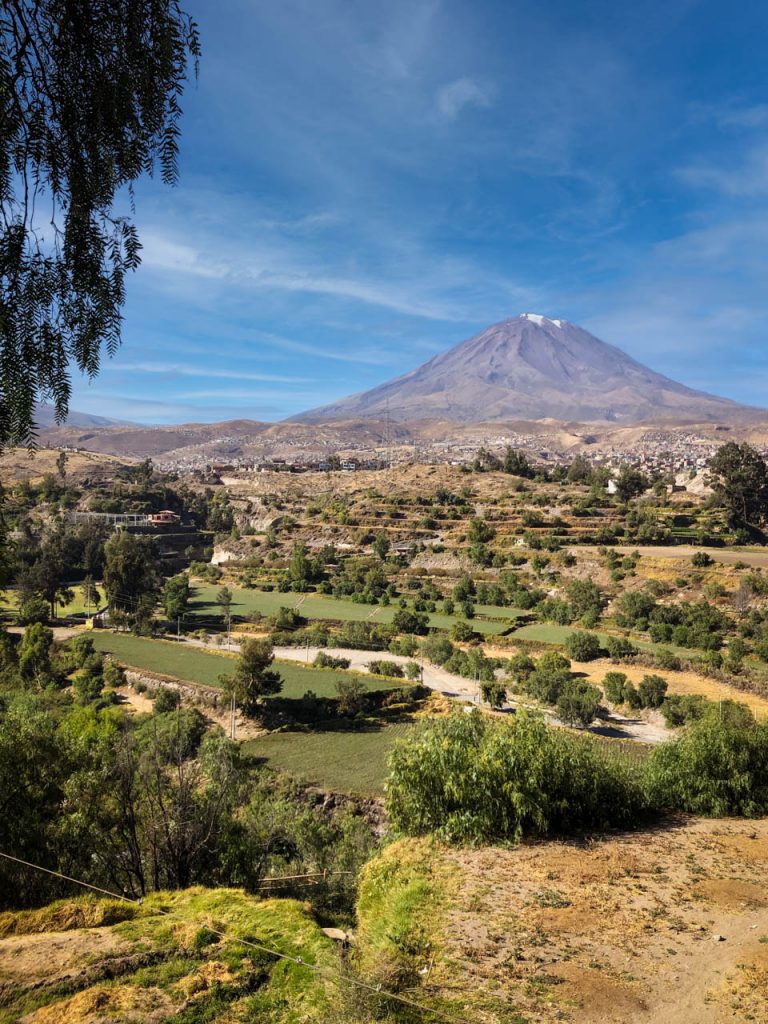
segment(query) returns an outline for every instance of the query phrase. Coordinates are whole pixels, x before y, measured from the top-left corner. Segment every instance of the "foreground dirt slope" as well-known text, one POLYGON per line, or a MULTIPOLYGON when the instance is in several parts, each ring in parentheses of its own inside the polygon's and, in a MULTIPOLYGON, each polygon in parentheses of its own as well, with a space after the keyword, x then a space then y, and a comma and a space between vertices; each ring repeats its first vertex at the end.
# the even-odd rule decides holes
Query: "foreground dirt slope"
MULTIPOLYGON (((409 893, 409 948, 420 950, 413 965, 427 993, 472 1020, 516 1023, 562 1021, 584 1024, 672 1022, 676 1024, 715 1024, 768 1021, 768 822, 677 820, 660 829, 585 843, 539 843, 512 849, 447 850, 404 843, 390 848, 390 899, 409 893)), ((392 950, 387 961, 384 939, 377 946, 375 925, 362 922, 360 939, 369 943, 386 974, 404 969, 392 950)), ((381 867, 378 879, 364 883, 364 901, 381 882, 381 867)))

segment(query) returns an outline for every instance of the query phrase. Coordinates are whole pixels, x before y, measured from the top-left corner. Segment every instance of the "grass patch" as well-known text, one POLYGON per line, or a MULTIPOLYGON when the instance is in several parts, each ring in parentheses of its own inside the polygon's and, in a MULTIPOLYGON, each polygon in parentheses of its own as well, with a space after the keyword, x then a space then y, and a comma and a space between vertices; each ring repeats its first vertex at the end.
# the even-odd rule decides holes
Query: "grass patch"
MULTIPOLYGON (((232 615, 245 617, 255 612, 265 615, 275 614, 282 606, 294 609, 310 620, 368 621, 389 624, 398 610, 396 605, 385 606, 361 604, 348 600, 317 594, 266 592, 235 587, 230 587, 233 594, 232 615)), ((189 607, 190 615, 209 628, 222 628, 222 615, 215 598, 220 586, 195 583, 189 607)), ((508 629, 514 620, 525 613, 518 609, 495 606, 481 606, 495 618, 484 619, 476 617, 471 623, 474 630, 485 635, 496 635, 508 629)), ((436 612, 429 614, 430 627, 437 629, 450 629, 460 617, 436 612)))
POLYGON ((243 743, 244 752, 267 760, 270 766, 288 772, 330 791, 366 795, 382 795, 388 771, 387 764, 389 753, 396 740, 404 737, 412 726, 406 723, 400 723, 369 731, 278 732, 243 743))
MULTIPOLYGON (((227 653, 214 653, 181 643, 135 636, 126 633, 94 632, 92 636, 97 650, 112 654, 120 662, 138 669, 153 672, 205 686, 219 687, 218 675, 232 673, 235 665, 235 656, 227 653)), ((283 698, 298 699, 310 690, 320 697, 336 697, 336 682, 341 678, 357 677, 367 691, 388 690, 398 685, 390 679, 338 670, 318 669, 286 661, 276 661, 275 666, 283 679, 283 688, 278 696, 283 698)))
MULTIPOLYGON (((512 637, 527 640, 548 644, 563 645, 569 635, 582 629, 578 624, 568 625, 561 625, 553 623, 533 623, 519 628, 512 633, 512 637)), ((692 657, 702 652, 697 648, 687 648, 668 643, 655 643, 630 636, 630 640, 639 650, 655 653, 661 650, 669 651, 681 657, 692 657)), ((603 647, 612 635, 602 632, 596 632, 603 647)))

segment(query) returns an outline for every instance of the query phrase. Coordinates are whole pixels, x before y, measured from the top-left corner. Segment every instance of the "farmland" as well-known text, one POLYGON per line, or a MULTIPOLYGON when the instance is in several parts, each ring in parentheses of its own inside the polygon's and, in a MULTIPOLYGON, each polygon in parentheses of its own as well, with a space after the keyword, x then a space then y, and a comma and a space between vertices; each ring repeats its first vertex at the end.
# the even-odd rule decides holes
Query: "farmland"
MULTIPOLYGON (((273 615, 282 608, 294 609, 303 616, 313 620, 363 621, 390 624, 398 608, 390 606, 370 605, 312 593, 268 592, 232 586, 233 599, 231 610, 233 617, 246 617, 255 613, 266 616, 273 615)), ((221 628, 222 620, 221 611, 216 601, 217 587, 196 582, 190 605, 190 616, 202 626, 221 628)), ((516 618, 525 613, 517 609, 497 606, 481 606, 476 609, 477 614, 489 617, 472 619, 472 629, 484 635, 500 634, 511 628, 516 618)), ((429 626, 436 629, 449 629, 460 618, 435 612, 429 614, 429 626)))
POLYGON ((368 796, 382 796, 387 770, 387 757, 395 742, 406 735, 410 727, 407 723, 398 723, 377 729, 357 731, 352 730, 273 733, 244 743, 243 750, 249 755, 265 759, 267 766, 285 771, 332 792, 353 793, 368 796))
MULTIPOLYGON (((210 687, 220 687, 219 675, 233 672, 235 665, 234 655, 213 653, 172 641, 158 640, 118 633, 95 632, 93 636, 97 651, 111 654, 122 663, 135 668, 210 687)), ((320 697, 331 697, 335 695, 335 684, 342 675, 355 677, 367 691, 388 689, 397 684, 392 681, 365 674, 348 673, 299 665, 292 662, 274 662, 284 682, 279 696, 290 699, 298 699, 310 690, 320 697)))

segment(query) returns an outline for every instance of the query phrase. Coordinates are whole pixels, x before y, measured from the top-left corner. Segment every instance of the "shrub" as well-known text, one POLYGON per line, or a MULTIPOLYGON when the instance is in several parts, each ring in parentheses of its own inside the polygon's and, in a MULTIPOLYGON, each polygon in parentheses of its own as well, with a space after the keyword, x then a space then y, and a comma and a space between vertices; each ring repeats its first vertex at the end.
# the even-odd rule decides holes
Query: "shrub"
POLYGON ((177 709, 181 702, 181 695, 179 690, 162 686, 157 689, 155 697, 154 710, 156 714, 162 714, 177 709))
POLYGON ((359 678, 354 677, 344 678, 337 681, 336 686, 338 711, 342 716, 354 716, 362 712, 365 706, 365 697, 366 691, 363 683, 359 678))
POLYGON ((688 695, 672 694, 665 698, 660 709, 668 727, 677 728, 701 718, 710 702, 703 695, 688 695))
POLYGON ((663 703, 668 687, 667 681, 658 675, 650 674, 644 676, 639 685, 638 691, 642 707, 647 708, 659 708, 663 703))
POLYGON ((610 659, 614 661, 618 661, 627 660, 634 657, 638 653, 638 649, 627 637, 621 637, 611 636, 606 639, 605 646, 607 652, 610 659))
POLYGON ((624 703, 624 694, 628 679, 625 673, 614 671, 609 671, 605 676, 603 680, 603 687, 606 697, 611 703, 616 704, 624 703))
POLYGON ((459 643, 464 642, 469 643, 479 639, 479 634, 471 628, 467 622, 461 621, 457 621, 453 626, 451 632, 451 638, 459 643))
POLYGON ((659 648, 654 654, 654 663, 656 667, 665 670, 680 670, 682 665, 680 658, 673 652, 667 648, 659 648))
POLYGON ((557 712, 561 720, 571 725, 589 726, 596 716, 599 710, 602 695, 600 690, 583 680, 570 679, 564 686, 557 700, 557 712))
POLYGON ((704 568, 712 565, 714 561, 708 553, 704 551, 697 551, 692 555, 691 562, 692 566, 699 568, 704 568))
POLYGON ((623 696, 623 703, 631 709, 636 710, 643 706, 641 698, 637 689, 631 682, 625 684, 623 696))
POLYGON ((698 721, 691 724, 677 740, 656 746, 649 760, 649 794, 658 805, 714 817, 733 815, 756 817, 768 814, 768 725, 754 723, 748 710, 741 705, 724 702, 722 707, 712 704, 698 721))
POLYGON ((342 669, 348 669, 351 663, 349 658, 339 657, 333 656, 323 651, 319 651, 316 656, 313 662, 314 666, 319 668, 342 669))
POLYGON ((503 683, 496 680, 488 680, 482 682, 480 688, 482 699, 493 708, 497 709, 502 708, 507 698, 507 690, 503 683))
POLYGON ((565 641, 565 649, 569 657, 577 661, 590 661, 595 659, 600 656, 601 648, 600 639, 596 634, 582 631, 577 631, 568 635, 565 641))
POLYGON ((368 663, 369 673, 377 675, 383 675, 396 678, 404 678, 404 673, 403 668, 397 663, 386 660, 374 660, 368 663))
POLYGON ((421 667, 417 662, 411 661, 404 666, 406 678, 413 681, 420 679, 422 671, 421 667))
POLYGON ((453 644, 446 637, 435 634, 425 638, 421 644, 421 655, 431 662, 437 665, 443 665, 451 656, 454 652, 453 644))
POLYGON ((477 712, 468 715, 462 712, 424 722, 392 750, 386 804, 394 830, 413 835, 433 833, 451 842, 479 842, 518 841, 525 835, 565 834, 577 829, 610 827, 635 821, 645 805, 638 766, 591 739, 549 728, 540 716, 521 711, 508 721, 492 721, 477 712))

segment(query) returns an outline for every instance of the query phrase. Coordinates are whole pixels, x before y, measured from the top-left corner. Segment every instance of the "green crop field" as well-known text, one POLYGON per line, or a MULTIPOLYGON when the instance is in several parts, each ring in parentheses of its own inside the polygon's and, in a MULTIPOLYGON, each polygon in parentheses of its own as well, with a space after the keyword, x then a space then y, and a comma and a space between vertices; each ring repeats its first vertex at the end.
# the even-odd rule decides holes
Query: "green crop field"
POLYGON ((267 759, 269 766, 288 772, 331 791, 367 795, 381 795, 387 772, 387 758, 396 740, 404 736, 411 727, 408 723, 400 723, 372 731, 279 732, 245 742, 242 747, 247 754, 267 759))
MULTIPOLYGON (((231 611, 234 616, 246 616, 254 612, 269 616, 283 607, 294 609, 309 619, 329 619, 345 621, 369 621, 381 623, 391 623, 397 610, 396 606, 369 605, 313 593, 309 594, 270 592, 232 587, 233 599, 231 611)), ((219 586, 195 583, 189 607, 190 613, 205 626, 220 628, 222 621, 222 612, 216 601, 219 586)), ((474 630, 485 635, 493 635, 506 631, 523 612, 518 609, 495 606, 481 606, 483 614, 493 615, 501 621, 478 618, 472 620, 471 625, 474 630)), ((429 615, 430 627, 449 630, 460 617, 436 612, 429 615)))
MULTIPOLYGON (((133 636, 129 634, 94 631, 92 635, 97 650, 113 654, 118 661, 135 668, 170 676, 177 679, 214 687, 219 686, 218 676, 233 672, 236 658, 225 653, 214 653, 181 643, 133 636)), ((298 699, 310 690, 320 697, 336 696, 336 683, 340 678, 357 677, 368 691, 391 689, 398 685, 395 681, 366 674, 351 673, 338 670, 318 669, 286 661, 275 661, 274 666, 279 671, 284 683, 280 697, 298 699)))
MULTIPOLYGON (((535 623, 518 628, 512 635, 513 637, 542 643, 563 645, 570 634, 581 629, 577 624, 567 626, 550 623, 535 623)), ((685 648, 669 643, 665 644, 655 643, 630 636, 630 641, 642 650, 653 652, 663 649, 682 657, 690 656, 701 653, 699 649, 685 648)), ((602 632, 596 632, 602 644, 606 642, 610 635, 602 632)))

